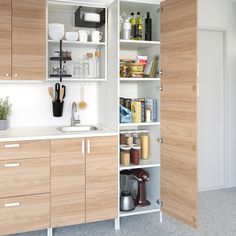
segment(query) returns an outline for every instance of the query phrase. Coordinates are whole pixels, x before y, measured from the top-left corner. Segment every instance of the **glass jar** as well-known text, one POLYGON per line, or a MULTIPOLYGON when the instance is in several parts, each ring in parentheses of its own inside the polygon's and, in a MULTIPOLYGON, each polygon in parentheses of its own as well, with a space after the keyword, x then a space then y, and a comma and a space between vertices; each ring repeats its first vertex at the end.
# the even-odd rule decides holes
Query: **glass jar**
POLYGON ((143 133, 140 135, 141 141, 141 158, 145 160, 147 160, 149 157, 149 137, 148 133, 143 133))
POLYGON ((138 145, 134 144, 131 148, 130 155, 130 162, 135 165, 139 165, 140 157, 141 147, 138 145))
POLYGON ((126 134, 125 137, 125 144, 131 146, 133 145, 133 138, 131 134, 126 134))
POLYGON ((120 133, 120 145, 122 145, 126 144, 126 138, 124 133, 120 133))
POLYGON ((120 164, 124 166, 129 166, 130 164, 130 150, 131 150, 130 146, 126 145, 121 145, 120 148, 120 164))

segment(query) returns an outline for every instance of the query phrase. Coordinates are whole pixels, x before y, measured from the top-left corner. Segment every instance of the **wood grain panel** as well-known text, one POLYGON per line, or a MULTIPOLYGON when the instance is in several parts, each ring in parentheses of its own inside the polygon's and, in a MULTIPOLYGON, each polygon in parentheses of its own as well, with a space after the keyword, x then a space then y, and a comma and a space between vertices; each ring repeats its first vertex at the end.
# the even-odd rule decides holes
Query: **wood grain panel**
POLYGON ((113 219, 117 217, 118 214, 117 209, 117 189, 118 163, 118 157, 117 136, 111 136, 109 137, 87 138, 86 137, 87 145, 90 140, 90 153, 86 157, 86 222, 93 222, 103 220, 113 219))
POLYGON ((0 235, 4 235, 17 233, 36 230, 45 229, 50 227, 50 198, 49 194, 43 194, 39 195, 26 196, 22 197, 6 198, 0 199, 0 235), (15 204, 15 206, 8 206, 4 204, 15 204))
POLYGON ((0 161, 0 198, 4 198, 8 197, 34 194, 45 193, 50 193, 50 158, 36 158, 34 159, 19 159, 8 161, 0 161))
POLYGON ((197 141, 196 137, 197 127, 197 100, 196 96, 197 78, 197 0, 167 0, 161 3, 163 10, 161 14, 161 67, 164 73, 160 80, 164 88, 161 94, 161 135, 165 142, 161 146, 161 198, 164 204, 163 211, 173 217, 195 227, 197 226, 197 156, 196 149, 197 141))
POLYGON ((12 0, 12 79, 29 80, 45 80, 46 56, 46 0, 12 0))
POLYGON ((61 140, 52 140, 51 143, 51 226, 56 227, 76 224, 85 223, 85 156, 82 152, 82 143, 85 139, 65 139, 61 140))
POLYGON ((0 142, 0 160, 8 160, 23 159, 30 158, 45 157, 49 157, 50 155, 50 140, 39 140, 35 141, 29 141, 9 142, 0 142))
POLYGON ((11 79, 11 0, 0 0, 0 52, 1 50, 0 59, 0 80, 1 80, 11 79))

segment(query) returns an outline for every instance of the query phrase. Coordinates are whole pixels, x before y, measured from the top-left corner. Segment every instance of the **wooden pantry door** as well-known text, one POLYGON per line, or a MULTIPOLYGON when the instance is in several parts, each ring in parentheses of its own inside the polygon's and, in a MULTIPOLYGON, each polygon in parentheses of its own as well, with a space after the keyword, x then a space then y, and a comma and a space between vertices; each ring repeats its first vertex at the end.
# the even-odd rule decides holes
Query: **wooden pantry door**
POLYGON ((197 151, 197 93, 196 89, 197 85, 197 0, 167 0, 161 3, 162 10, 161 15, 161 67, 163 71, 161 78, 161 83, 164 89, 161 95, 161 136, 163 140, 161 147, 161 198, 163 202, 163 206, 162 211, 170 216, 188 224, 193 227, 197 227, 197 151))

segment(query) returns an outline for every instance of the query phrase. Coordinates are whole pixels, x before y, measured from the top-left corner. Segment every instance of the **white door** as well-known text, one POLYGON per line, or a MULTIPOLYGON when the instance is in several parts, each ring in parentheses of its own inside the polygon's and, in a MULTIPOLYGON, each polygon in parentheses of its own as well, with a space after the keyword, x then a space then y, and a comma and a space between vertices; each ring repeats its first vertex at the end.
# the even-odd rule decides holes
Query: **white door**
POLYGON ((198 131, 198 184, 199 190, 203 190, 220 188, 225 185, 224 176, 225 165, 224 146, 224 32, 215 30, 199 30, 198 38, 199 74, 199 96, 198 131))

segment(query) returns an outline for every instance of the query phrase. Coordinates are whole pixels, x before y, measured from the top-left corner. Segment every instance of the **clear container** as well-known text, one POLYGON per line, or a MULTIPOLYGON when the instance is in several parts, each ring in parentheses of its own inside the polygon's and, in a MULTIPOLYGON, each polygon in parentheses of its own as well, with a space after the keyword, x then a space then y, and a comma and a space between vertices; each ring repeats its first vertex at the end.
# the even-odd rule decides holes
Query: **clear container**
POLYGON ((131 148, 130 153, 130 162, 135 165, 139 165, 140 157, 141 149, 140 145, 138 145, 134 144, 131 148))
POLYGON ((149 137, 148 133, 143 133, 140 135, 141 141, 141 158, 145 160, 149 159, 149 137))
POLYGON ((126 134, 125 137, 126 139, 125 144, 131 146, 133 145, 133 136, 130 134, 126 134))
POLYGON ((83 77, 85 78, 89 78, 89 63, 88 59, 84 58, 83 61, 83 77))
POLYGON ((121 145, 120 148, 120 164, 124 166, 129 166, 130 164, 130 150, 131 150, 130 146, 126 145, 121 145))
POLYGON ((79 59, 78 61, 74 63, 74 77, 77 78, 83 78, 84 76, 84 67, 83 69, 84 65, 84 61, 83 59, 79 59))

